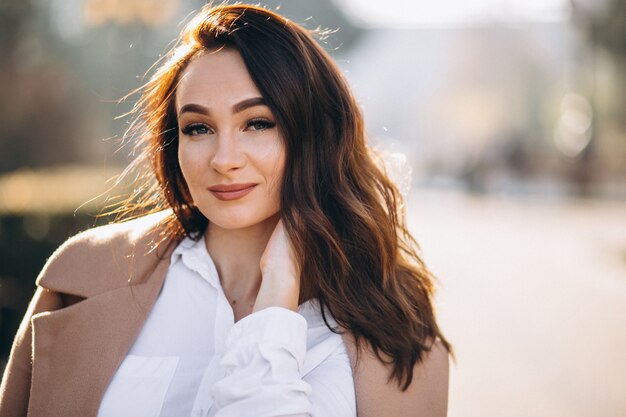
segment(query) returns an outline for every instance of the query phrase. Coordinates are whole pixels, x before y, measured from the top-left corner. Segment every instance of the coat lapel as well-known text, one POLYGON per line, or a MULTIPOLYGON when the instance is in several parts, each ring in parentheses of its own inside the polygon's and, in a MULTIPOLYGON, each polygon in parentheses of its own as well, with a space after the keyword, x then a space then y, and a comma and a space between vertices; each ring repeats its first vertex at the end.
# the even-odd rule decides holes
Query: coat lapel
MULTIPOLYGON (((29 408, 29 417, 82 416, 96 416, 102 398, 111 379, 138 335, 161 290, 169 265, 169 259, 175 246, 173 239, 161 244, 165 250, 153 250, 152 239, 144 238, 132 243, 130 251, 117 259, 124 259, 115 269, 110 265, 91 265, 95 268, 89 276, 83 277, 85 281, 106 280, 115 284, 96 294, 86 294, 80 285, 72 285, 70 280, 56 279, 52 276, 40 278, 40 284, 45 288, 83 300, 59 310, 33 315, 33 360, 31 394, 29 408), (113 270, 126 270, 122 280, 118 277, 106 277, 113 270), (119 287, 119 282, 127 284, 119 287)), ((114 246, 125 251, 124 244, 114 246)))

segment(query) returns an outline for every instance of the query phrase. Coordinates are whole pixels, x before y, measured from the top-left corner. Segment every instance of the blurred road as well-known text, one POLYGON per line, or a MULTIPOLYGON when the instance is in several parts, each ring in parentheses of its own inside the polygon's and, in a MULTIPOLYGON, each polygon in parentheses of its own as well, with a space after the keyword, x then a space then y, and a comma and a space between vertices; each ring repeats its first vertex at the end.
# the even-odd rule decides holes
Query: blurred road
POLYGON ((456 350, 457 364, 452 366, 449 417, 626 417, 626 203, 587 200, 557 201, 471 197, 451 192, 412 190, 407 209, 410 228, 421 245, 425 261, 440 280, 437 301, 440 324, 456 350))

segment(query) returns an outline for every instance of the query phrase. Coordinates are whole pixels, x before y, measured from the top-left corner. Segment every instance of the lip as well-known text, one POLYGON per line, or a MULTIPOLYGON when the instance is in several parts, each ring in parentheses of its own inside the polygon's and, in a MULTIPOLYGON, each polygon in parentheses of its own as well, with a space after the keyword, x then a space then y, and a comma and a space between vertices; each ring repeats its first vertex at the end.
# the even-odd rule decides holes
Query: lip
POLYGON ((257 183, 242 183, 240 184, 219 184, 208 188, 209 191, 218 199, 222 201, 228 201, 240 199, 252 191, 256 187, 257 183))

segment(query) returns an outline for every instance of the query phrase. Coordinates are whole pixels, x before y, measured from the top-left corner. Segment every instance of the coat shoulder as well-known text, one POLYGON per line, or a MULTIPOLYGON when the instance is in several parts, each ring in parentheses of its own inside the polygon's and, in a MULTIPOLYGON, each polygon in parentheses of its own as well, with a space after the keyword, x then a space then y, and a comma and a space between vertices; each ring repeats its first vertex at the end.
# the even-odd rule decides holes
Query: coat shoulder
POLYGON ((172 220, 172 212, 167 210, 126 221, 97 227, 83 231, 71 237, 56 250, 47 261, 36 281, 37 285, 48 289, 82 297, 86 297, 125 285, 141 279, 142 273, 163 256, 165 247, 170 239, 162 239, 166 224, 172 220))

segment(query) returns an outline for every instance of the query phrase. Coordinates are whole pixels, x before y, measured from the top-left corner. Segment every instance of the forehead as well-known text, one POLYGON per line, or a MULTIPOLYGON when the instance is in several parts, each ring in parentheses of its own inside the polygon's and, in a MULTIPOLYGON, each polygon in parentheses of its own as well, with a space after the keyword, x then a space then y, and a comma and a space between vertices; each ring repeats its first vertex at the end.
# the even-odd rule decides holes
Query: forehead
POLYGON ((183 71, 178 85, 176 89, 176 97, 177 109, 187 103, 194 103, 208 105, 226 104, 235 103, 248 98, 261 96, 249 73, 241 56, 237 50, 230 48, 224 48, 218 51, 203 51, 191 61, 183 71))

